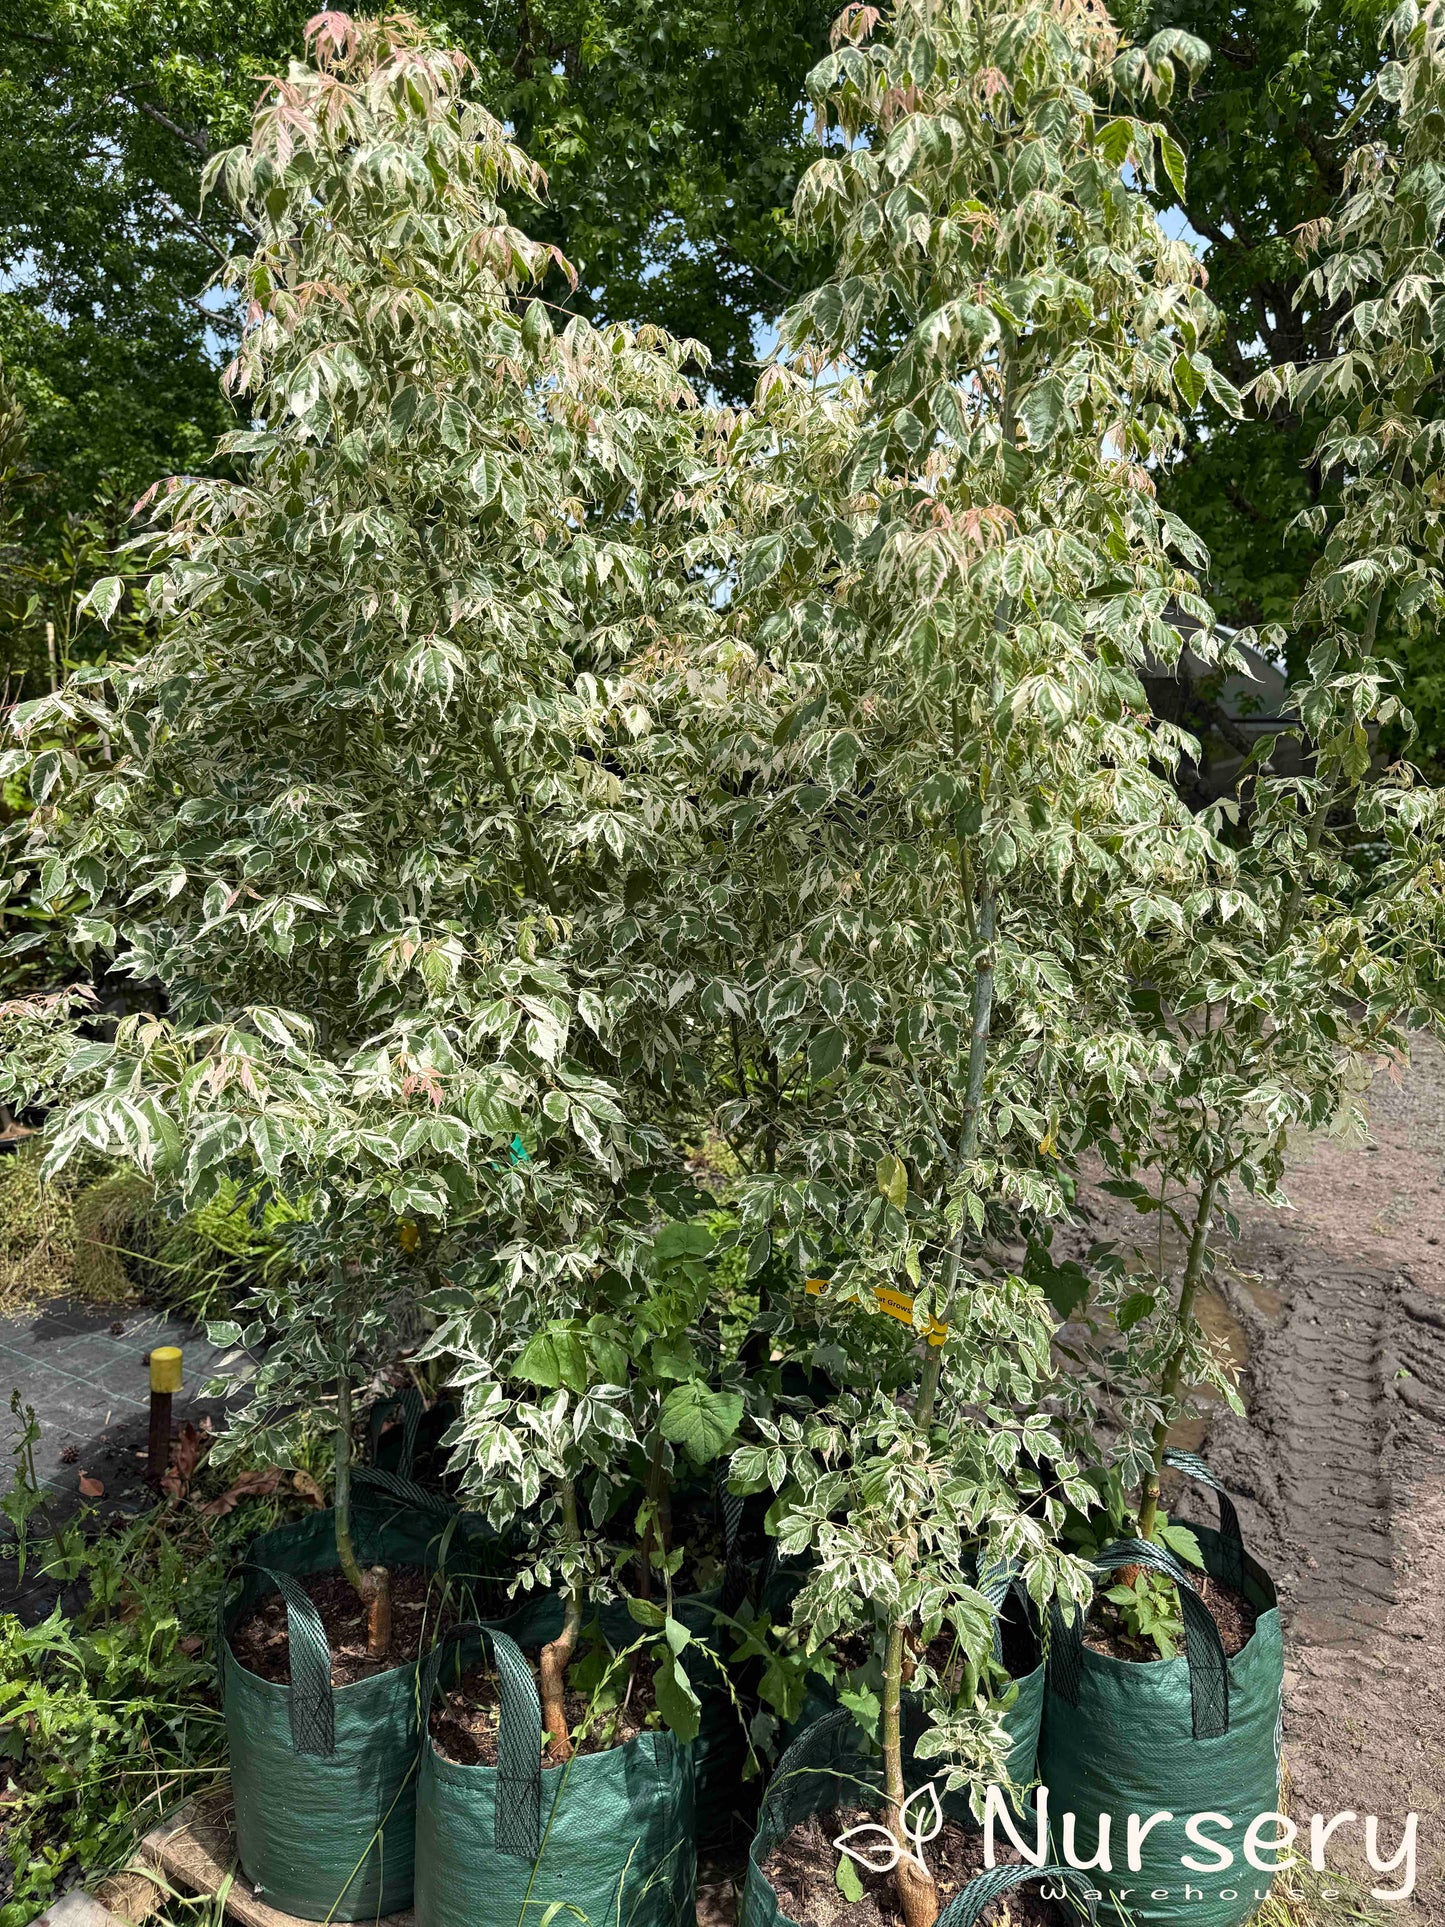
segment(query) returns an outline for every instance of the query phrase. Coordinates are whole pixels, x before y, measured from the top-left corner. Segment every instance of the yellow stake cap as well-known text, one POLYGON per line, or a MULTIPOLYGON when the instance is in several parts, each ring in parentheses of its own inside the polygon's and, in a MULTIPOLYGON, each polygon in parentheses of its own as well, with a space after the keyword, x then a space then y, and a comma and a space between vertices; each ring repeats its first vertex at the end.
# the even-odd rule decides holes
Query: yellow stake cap
POLYGON ((173 1393, 181 1390, 182 1378, 182 1353, 179 1347, 167 1346, 154 1349, 150 1352, 149 1371, 150 1390, 154 1393, 173 1393))

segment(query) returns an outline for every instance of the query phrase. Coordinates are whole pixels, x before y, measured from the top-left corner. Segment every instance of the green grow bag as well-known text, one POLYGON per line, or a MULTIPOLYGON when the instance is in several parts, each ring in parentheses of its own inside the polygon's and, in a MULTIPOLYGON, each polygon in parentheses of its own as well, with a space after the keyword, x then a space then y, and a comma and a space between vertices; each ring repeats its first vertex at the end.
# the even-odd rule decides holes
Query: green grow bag
MULTIPOLYGON (((860 1770, 855 1724, 846 1709, 834 1709, 813 1723, 780 1758, 762 1806, 759 1827, 750 1849, 738 1927, 797 1927, 762 1868, 774 1848, 794 1827, 813 1813, 842 1805, 877 1809, 883 1804, 876 1770, 860 1770)), ((983 1907, 1000 1893, 1026 1881, 1038 1880, 1057 1897, 1072 1897, 1094 1921, 1098 1895, 1089 1876, 1052 1864, 1039 1868, 1028 1865, 1000 1866, 982 1873, 941 1911, 934 1927, 970 1927, 983 1907)))
POLYGON ((603 1753, 576 1756, 565 1765, 542 1767, 541 1706, 532 1672, 516 1643, 503 1632, 474 1625, 457 1629, 433 1654, 422 1682, 422 1705, 429 1709, 444 1657, 464 1638, 489 1649, 498 1677, 501 1706, 498 1766, 466 1765, 447 1760, 424 1729, 416 1807, 416 1927, 538 1927, 549 1906, 579 1909, 598 1927, 695 1927, 695 1859, 692 1748, 667 1731, 648 1732, 603 1753))
POLYGON ((1051 1838, 1058 1847, 1064 1814, 1075 1814, 1076 1859, 1095 1857, 1101 1815, 1111 1815, 1111 1870, 1090 1870, 1105 1891, 1103 1918, 1114 1927, 1235 1927, 1255 1912, 1273 1879, 1243 1861, 1242 1839, 1249 1822, 1278 1808, 1283 1651, 1275 1588, 1267 1573, 1245 1552, 1233 1503, 1196 1456, 1170 1452, 1166 1462, 1219 1492, 1220 1527, 1195 1529, 1208 1573, 1241 1590, 1261 1612, 1253 1635, 1237 1655, 1226 1660, 1214 1621, 1176 1561, 1157 1546, 1126 1540, 1101 1552, 1097 1568, 1101 1575, 1127 1564, 1148 1565, 1176 1580, 1184 1613, 1186 1654, 1171 1661, 1131 1662, 1095 1653, 1084 1646, 1080 1618, 1068 1626, 1054 1614, 1040 1764, 1041 1780, 1048 1789, 1051 1838), (1181 1864, 1186 1854, 1207 1866, 1217 1855, 1186 1836, 1186 1825, 1194 1814, 1223 1814, 1233 1827, 1207 1826, 1203 1836, 1233 1853, 1232 1868, 1204 1874, 1181 1864), (1127 1816, 1174 1815, 1147 1834, 1140 1847, 1138 1873, 1126 1868, 1127 1816))
MULTIPOLYGON (((1005 1765, 1010 1784, 1026 1790, 1034 1783, 1045 1693, 1045 1666, 1041 1656, 1035 1667, 1015 1680, 1017 1692, 1013 1703, 1001 1717, 1009 1742, 1005 1765)), ((836 1693, 829 1683, 818 1678, 809 1682, 800 1714, 785 1730, 790 1742, 837 1706, 836 1693)), ((914 1766, 914 1750, 927 1725, 921 1695, 905 1691, 901 1705, 906 1766, 914 1766)), ((980 1588, 1000 1612, 1016 1583, 1012 1569, 987 1574, 980 1588)), ((942 1795, 944 1810, 951 1817, 962 1820, 969 1814, 966 1789, 942 1795)), ((866 1738, 855 1726, 857 1762, 867 1758, 866 1738)), ((995 1653, 1002 1659, 1002 1632, 995 1626, 995 1653)), ((943 1771, 947 1761, 928 1762, 933 1774, 943 1771)))
MULTIPOLYGON (((747 1797, 743 1777, 747 1754, 747 1708, 734 1701, 735 1683, 730 1691, 727 1639, 719 1636, 716 1621, 723 1588, 674 1598, 674 1616, 693 1636, 693 1643, 683 1650, 682 1663, 700 1703, 699 1732, 692 1745, 697 1835, 699 1844, 711 1845, 729 1836, 740 1802, 747 1797)), ((634 1621, 624 1605, 605 1608, 600 1616, 603 1633, 614 1650, 624 1650, 642 1636, 644 1629, 634 1621)))
MULTIPOLYGON (((218 1647, 240 1865, 260 1897, 279 1910, 310 1920, 355 1920, 393 1913, 410 1905, 412 1896, 418 1672, 416 1661, 342 1688, 330 1684, 331 1658, 320 1616, 293 1576, 336 1569, 334 1513, 329 1509, 259 1536, 250 1546, 239 1597, 222 1611, 218 1647), (286 1599, 292 1675, 289 1686, 266 1681, 238 1663, 229 1635, 265 1592, 275 1589, 286 1599)), ((506 1611, 498 1582, 506 1567, 496 1538, 445 1500, 389 1475, 357 1470, 352 1535, 361 1564, 413 1565, 442 1570, 486 1610, 506 1611)), ((543 1597, 500 1621, 529 1641, 550 1638, 561 1628, 561 1603, 543 1597)))

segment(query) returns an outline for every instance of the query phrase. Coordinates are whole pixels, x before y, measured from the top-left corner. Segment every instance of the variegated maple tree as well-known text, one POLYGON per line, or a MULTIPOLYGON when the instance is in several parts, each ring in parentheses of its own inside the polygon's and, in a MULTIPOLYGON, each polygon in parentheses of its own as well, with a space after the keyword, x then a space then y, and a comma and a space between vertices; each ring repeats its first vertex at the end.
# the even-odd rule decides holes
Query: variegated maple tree
MULTIPOLYGON (((1445 798, 1403 759, 1386 761, 1381 744, 1412 734, 1392 666, 1379 649, 1383 616, 1398 634, 1438 623, 1445 611, 1438 476, 1442 433, 1436 391, 1445 368, 1445 280, 1439 251, 1445 210, 1445 16, 1407 3, 1387 25, 1387 58, 1353 117, 1357 125, 1383 106, 1398 109, 1399 142, 1362 141, 1348 158, 1345 195, 1332 217, 1299 237, 1312 267, 1299 299, 1338 312, 1335 356, 1305 368, 1279 366, 1254 384, 1260 404, 1315 402, 1333 410, 1313 457, 1330 482, 1330 506, 1308 512, 1324 548, 1294 614, 1295 633, 1311 645, 1278 734, 1260 742, 1220 817, 1237 823, 1235 868, 1228 893, 1185 899, 1183 928, 1133 963, 1149 993, 1139 1020, 1156 1028, 1157 1073, 1115 1106, 1123 1174, 1116 1182, 1157 1232, 1139 1255, 1130 1366, 1114 1380, 1135 1390, 1121 1405, 1124 1487, 1139 1490, 1139 1529, 1153 1533, 1167 1435, 1195 1383, 1230 1387, 1195 1315, 1221 1240, 1236 1232, 1231 1196, 1280 1204, 1289 1134, 1350 1125, 1373 1069, 1408 1052, 1409 1029, 1441 1021, 1445 798)), ((1268 651, 1284 651, 1284 631, 1254 637, 1268 651)))
MULTIPOLYGON (((327 13, 312 23, 312 57, 267 91, 248 145, 215 158, 207 173, 256 238, 225 275, 247 304, 244 340, 225 381, 246 420, 222 445, 235 478, 180 477, 156 496, 149 606, 159 639, 143 657, 76 675, 56 697, 22 708, 6 772, 29 767, 36 888, 42 903, 68 913, 75 947, 164 990, 165 1015, 124 1021, 110 1041, 74 1039, 61 1067, 46 1036, 52 1166, 84 1148, 133 1160, 189 1207, 234 1180, 260 1209, 276 1194, 304 1207, 291 1266, 228 1337, 269 1341, 246 1418, 262 1426, 336 1385, 340 1554, 355 1579, 346 1522, 352 1386, 423 1327, 418 1305, 450 1259, 469 1261, 478 1318, 502 1336, 485 1369, 501 1375, 546 1324, 584 1310, 600 1266, 627 1272, 649 1233, 648 1168, 663 1140, 655 1121, 627 1103, 607 1033, 606 987, 586 961, 597 910, 676 836, 675 803, 630 750, 652 721, 629 692, 628 665, 716 620, 709 587, 691 555, 710 429, 683 372, 690 351, 653 330, 597 329, 526 295, 551 259, 505 212, 541 190, 540 174, 465 88, 466 64, 401 18, 369 23, 327 13), (30 750, 54 720, 82 719, 116 746, 104 768, 30 750)), ((504 1513, 544 1505, 577 1537, 566 1466, 547 1484, 553 1419, 595 1460, 629 1437, 611 1364, 599 1377, 538 1379, 504 1513)))
MULTIPOLYGON (((733 1458, 740 1484, 775 1487, 781 1543, 819 1553, 798 1605, 803 1626, 868 1633, 878 1668, 886 1798, 897 1825, 904 1794, 899 1712, 903 1671, 949 1619, 978 1680, 988 1662, 974 1575, 982 1561, 1014 1560, 1036 1601, 1085 1584, 1056 1541, 1065 1506, 1089 1500, 1063 1426, 1041 1404, 1074 1399, 1051 1358, 1058 1292, 1049 1229, 1066 1212, 1068 1166, 1103 1130, 1112 1093, 1149 1074, 1156 1044, 1136 1022, 1132 945, 1179 927, 1181 898, 1229 874, 1230 852, 1179 804, 1168 775, 1181 739, 1149 715, 1140 676, 1179 657, 1178 609, 1204 624, 1196 649, 1227 661, 1195 582, 1200 546, 1157 502, 1151 474, 1177 443, 1180 415, 1206 390, 1236 405, 1205 352, 1214 321, 1194 256, 1159 230, 1141 187, 1182 160, 1149 110, 1203 55, 1180 33, 1131 49, 1095 7, 930 4, 847 11, 809 90, 838 135, 798 188, 798 221, 837 250, 834 276, 788 315, 780 358, 735 446, 743 552, 730 621, 696 690, 699 735, 712 726, 710 860, 649 907, 675 938, 675 977, 656 967, 657 1002, 694 998, 699 1033, 712 1027, 719 1121, 742 1166, 740 1208, 758 1267, 774 1249, 796 1282, 771 1310, 772 1343, 795 1350, 817 1320, 832 1358, 857 1387, 812 1418, 783 1405, 756 1413, 757 1442, 733 1458), (945 1325, 945 1343, 924 1347, 904 1441, 894 1394, 899 1357, 878 1300, 909 1294, 915 1333, 945 1325), (811 1302, 800 1289, 808 1273, 831 1281, 811 1302), (878 1491, 847 1504, 856 1477, 878 1491)), ((914 1860, 899 1859, 900 1900, 913 1927, 932 1919, 937 1896, 914 1860)))

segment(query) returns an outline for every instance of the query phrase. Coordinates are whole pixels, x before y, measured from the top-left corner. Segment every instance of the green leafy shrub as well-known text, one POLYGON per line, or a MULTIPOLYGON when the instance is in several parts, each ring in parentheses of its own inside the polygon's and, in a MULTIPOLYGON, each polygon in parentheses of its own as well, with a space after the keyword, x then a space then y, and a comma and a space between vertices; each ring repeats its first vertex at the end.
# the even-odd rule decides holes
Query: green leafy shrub
POLYGON ((84 1520, 66 1525, 53 1540, 32 1538, 47 1576, 85 1589, 85 1603, 69 1617, 59 1607, 34 1627, 11 1615, 0 1616, 0 1768, 8 1780, 5 1850, 12 1868, 13 1890, 0 1912, 0 1927, 22 1927, 77 1874, 90 1880, 121 1865, 139 1837, 175 1804, 208 1788, 224 1770, 224 1740, 210 1640, 219 1592, 241 1544, 278 1517, 276 1500, 252 1501, 210 1521, 191 1508, 163 1507, 93 1538, 84 1520))

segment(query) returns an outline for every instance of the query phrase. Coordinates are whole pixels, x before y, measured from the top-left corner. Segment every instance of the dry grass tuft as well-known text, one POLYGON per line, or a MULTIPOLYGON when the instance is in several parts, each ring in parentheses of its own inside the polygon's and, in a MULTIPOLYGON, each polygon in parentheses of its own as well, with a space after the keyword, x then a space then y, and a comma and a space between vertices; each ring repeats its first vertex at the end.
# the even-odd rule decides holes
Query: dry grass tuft
POLYGON ((43 1152, 38 1139, 0 1156, 0 1316, 17 1316, 55 1297, 105 1304, 128 1302, 138 1294, 123 1259, 133 1230, 146 1215, 152 1200, 151 1187, 133 1173, 113 1172, 99 1178, 81 1173, 47 1182, 41 1175, 43 1152))
POLYGON ((1400 1909, 1375 1902, 1361 1886, 1347 1875, 1331 1872, 1317 1873, 1305 1862, 1284 1870, 1275 1881, 1268 1898, 1253 1917, 1252 1927, 1406 1927, 1400 1909))

